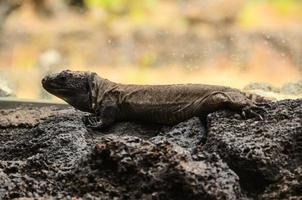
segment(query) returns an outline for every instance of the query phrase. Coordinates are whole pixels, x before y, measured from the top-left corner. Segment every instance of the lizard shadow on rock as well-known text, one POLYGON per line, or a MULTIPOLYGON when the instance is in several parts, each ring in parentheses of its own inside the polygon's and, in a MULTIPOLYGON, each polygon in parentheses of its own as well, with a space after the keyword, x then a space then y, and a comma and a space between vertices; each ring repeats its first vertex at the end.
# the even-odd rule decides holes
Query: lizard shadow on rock
POLYGON ((157 135, 165 126, 157 124, 144 123, 140 122, 118 122, 114 124, 114 126, 107 127, 100 131, 87 128, 89 135, 95 138, 96 139, 100 137, 102 137, 109 134, 113 134, 119 136, 127 135, 130 136, 135 136, 144 139, 148 139, 153 137, 157 135))
POLYGON ((176 144, 186 149, 192 153, 197 149, 200 144, 204 144, 206 140, 206 126, 199 117, 194 117, 185 121, 172 126, 163 125, 151 123, 137 122, 119 122, 114 125, 107 128, 101 131, 97 131, 89 128, 87 128, 88 132, 88 137, 95 142, 104 137, 108 135, 123 136, 134 136, 142 139, 151 141, 151 142, 156 144, 165 140, 176 144))

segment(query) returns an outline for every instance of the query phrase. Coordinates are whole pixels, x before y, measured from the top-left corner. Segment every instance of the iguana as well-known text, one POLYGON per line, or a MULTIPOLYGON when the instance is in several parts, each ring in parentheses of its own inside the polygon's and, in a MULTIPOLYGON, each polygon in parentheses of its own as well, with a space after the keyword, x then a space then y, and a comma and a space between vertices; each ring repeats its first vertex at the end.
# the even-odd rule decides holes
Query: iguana
POLYGON ((180 122, 195 116, 205 116, 209 113, 222 109, 228 109, 236 111, 242 114, 242 116, 256 116, 262 119, 261 112, 266 110, 256 103, 264 98, 256 95, 248 95, 237 89, 221 86, 198 84, 153 85, 141 85, 119 84, 100 77, 96 73, 65 70, 59 73, 46 76, 42 80, 43 87, 50 93, 62 99, 77 109, 94 114, 85 118, 87 125, 92 128, 99 129, 107 127, 116 121, 128 121, 135 120, 168 125, 172 125, 180 122))

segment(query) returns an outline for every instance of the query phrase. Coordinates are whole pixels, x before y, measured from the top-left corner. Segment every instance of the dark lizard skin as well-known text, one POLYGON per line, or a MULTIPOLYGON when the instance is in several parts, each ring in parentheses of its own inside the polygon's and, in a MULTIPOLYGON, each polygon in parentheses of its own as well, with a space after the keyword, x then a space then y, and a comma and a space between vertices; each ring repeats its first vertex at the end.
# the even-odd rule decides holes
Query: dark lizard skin
POLYGON ((85 118, 86 123, 90 128, 101 129, 107 127, 116 121, 141 121, 169 125, 173 125, 195 116, 205 116, 209 113, 222 109, 228 109, 236 111, 244 116, 255 116, 262 119, 261 112, 266 111, 256 103, 265 99, 261 96, 248 94, 244 93, 237 89, 221 86, 198 84, 157 85, 128 85, 115 83, 103 78, 99 77, 96 73, 65 70, 60 73, 49 75, 43 78, 42 83, 43 87, 50 93, 64 100, 75 108, 85 112, 93 113, 93 115, 85 118))

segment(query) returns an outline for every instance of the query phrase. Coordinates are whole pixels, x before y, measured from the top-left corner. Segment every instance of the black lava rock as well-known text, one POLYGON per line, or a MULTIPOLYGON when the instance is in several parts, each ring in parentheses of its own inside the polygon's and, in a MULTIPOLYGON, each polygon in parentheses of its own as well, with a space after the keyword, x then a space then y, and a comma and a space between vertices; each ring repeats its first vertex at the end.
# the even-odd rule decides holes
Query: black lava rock
POLYGON ((82 199, 291 199, 300 199, 302 192, 302 100, 284 100, 272 104, 262 121, 256 118, 244 119, 229 111, 221 111, 209 114, 206 125, 197 118, 192 118, 173 127, 143 124, 131 122, 121 122, 106 130, 99 132, 87 129, 81 119, 85 114, 72 109, 44 108, 29 108, 25 107, 14 110, 0 110, 3 117, 0 122, 0 199, 26 198, 39 199, 69 199, 73 198, 82 199), (24 117, 27 112, 30 119, 24 117))

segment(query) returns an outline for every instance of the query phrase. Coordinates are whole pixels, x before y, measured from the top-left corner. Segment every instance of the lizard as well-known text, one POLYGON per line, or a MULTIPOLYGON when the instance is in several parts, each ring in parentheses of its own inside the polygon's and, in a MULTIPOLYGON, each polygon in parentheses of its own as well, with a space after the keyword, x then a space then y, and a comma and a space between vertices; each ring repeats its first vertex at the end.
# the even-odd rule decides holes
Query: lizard
POLYGON ((261 114, 267 110, 260 106, 268 104, 262 103, 265 98, 254 94, 248 94, 234 88, 224 86, 200 84, 183 84, 161 85, 146 85, 124 84, 116 83, 99 76, 96 73, 87 71, 76 71, 64 70, 63 72, 47 75, 42 80, 42 85, 45 90, 54 95, 62 99, 75 108, 84 112, 92 113, 92 115, 84 117, 84 121, 87 126, 91 128, 100 130, 109 126, 116 121, 141 121, 166 125, 173 125, 195 116, 198 117, 205 116, 210 113, 222 109, 226 109, 233 110, 240 113, 244 118, 251 116, 255 116, 263 119, 261 114))

